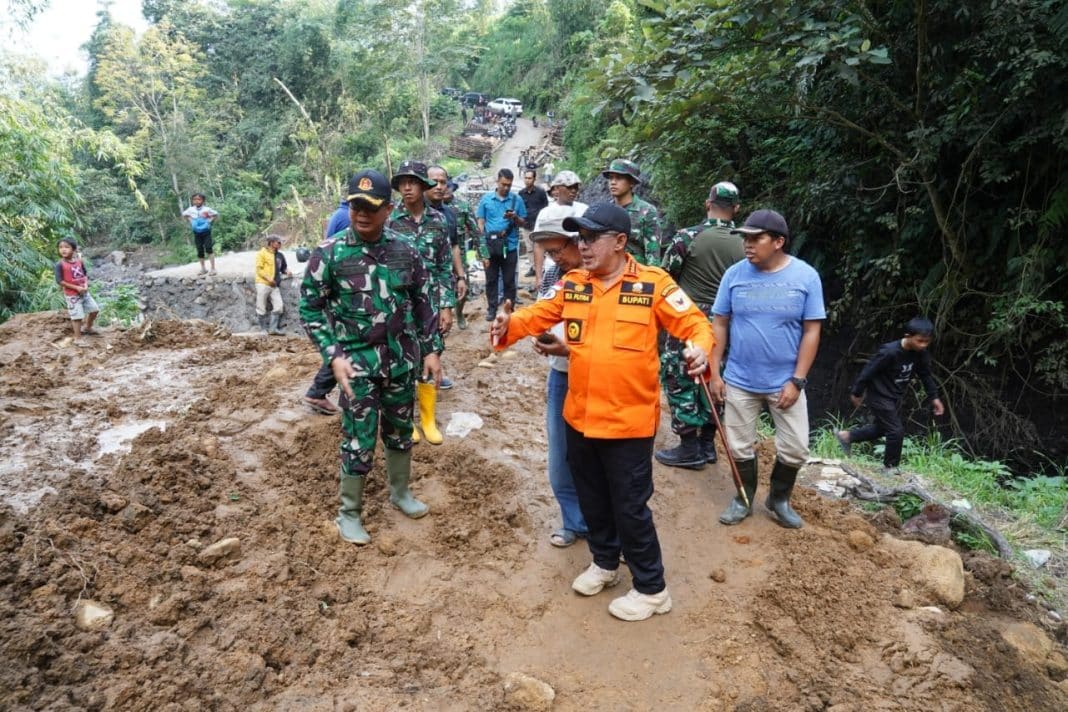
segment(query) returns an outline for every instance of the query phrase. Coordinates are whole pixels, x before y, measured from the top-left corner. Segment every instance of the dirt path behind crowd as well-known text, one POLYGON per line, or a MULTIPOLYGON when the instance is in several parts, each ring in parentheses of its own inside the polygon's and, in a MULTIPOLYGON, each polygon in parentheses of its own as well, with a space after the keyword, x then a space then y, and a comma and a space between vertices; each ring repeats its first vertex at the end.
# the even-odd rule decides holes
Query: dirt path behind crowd
MULTIPOLYGON (((796 498, 807 527, 791 533, 772 524, 762 509, 739 527, 723 528, 715 520, 730 495, 725 471, 656 469, 655 509, 674 606, 670 614, 630 625, 611 618, 605 606, 630 583, 587 600, 568 587, 590 558, 582 543, 560 551, 547 543, 559 515, 545 477, 544 362, 523 344, 489 369, 476 365, 489 354, 484 322, 471 304, 471 329, 451 336, 444 362, 457 387, 441 394, 438 421, 443 428, 455 412, 478 412, 485 427, 439 446, 416 445, 413 490, 432 506, 428 518, 412 522, 388 505, 380 458, 369 481, 364 517, 374 542, 363 549, 341 542, 336 535, 338 420, 309 414, 297 403, 319 362, 306 339, 238 338, 203 322, 161 322, 130 332, 107 332, 86 349, 56 348, 68 325, 57 315, 24 315, 0 326, 0 498, 0 709, 245 710, 450 710, 540 708, 504 693, 506 676, 521 671, 553 686, 556 710, 1062 710, 1068 708, 1068 666, 1053 632, 1036 627, 1005 565, 985 557, 966 556, 966 598, 953 610, 920 577, 923 557, 905 546, 881 540, 879 528, 844 505, 803 489, 796 498), (88 598, 114 610, 111 624, 96 631, 77 628, 73 610, 88 598), (238 547, 215 556, 209 546, 232 536, 238 547)), ((673 440, 665 425, 657 442, 673 440)))

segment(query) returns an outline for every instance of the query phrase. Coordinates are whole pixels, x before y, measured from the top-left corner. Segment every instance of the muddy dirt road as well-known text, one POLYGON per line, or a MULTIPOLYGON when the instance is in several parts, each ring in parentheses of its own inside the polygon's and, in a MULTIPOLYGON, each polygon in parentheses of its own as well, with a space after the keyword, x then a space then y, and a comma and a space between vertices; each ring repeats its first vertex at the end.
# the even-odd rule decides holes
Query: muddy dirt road
POLYGON ((548 709, 505 693, 506 676, 519 671, 552 685, 556 710, 1068 710, 1063 627, 1042 628, 1003 563, 967 554, 963 578, 951 552, 883 537, 891 518, 872 521, 807 489, 796 498, 807 528, 793 533, 773 525, 763 512, 728 530, 714 520, 730 495, 725 472, 657 469, 653 506, 660 528, 674 610, 643 623, 619 623, 605 609, 614 592, 581 599, 568 586, 590 559, 582 545, 556 550, 547 541, 559 517, 545 477, 543 415, 545 364, 524 344, 488 369, 477 365, 488 353, 484 322, 471 304, 471 329, 451 336, 444 363, 458 387, 440 396, 439 424, 458 412, 478 412, 485 427, 440 446, 416 445, 413 490, 432 506, 428 518, 412 522, 388 506, 380 460, 369 483, 365 519, 374 541, 364 549, 341 543, 331 522, 336 506, 338 420, 310 414, 297 403, 319 362, 305 339, 236 337, 203 322, 158 322, 127 332, 106 332, 85 349, 61 348, 68 324, 58 314, 22 315, 0 327, 0 661, 0 710, 449 710, 548 709), (111 622, 91 631, 76 627, 74 613, 88 599, 114 611, 111 622))

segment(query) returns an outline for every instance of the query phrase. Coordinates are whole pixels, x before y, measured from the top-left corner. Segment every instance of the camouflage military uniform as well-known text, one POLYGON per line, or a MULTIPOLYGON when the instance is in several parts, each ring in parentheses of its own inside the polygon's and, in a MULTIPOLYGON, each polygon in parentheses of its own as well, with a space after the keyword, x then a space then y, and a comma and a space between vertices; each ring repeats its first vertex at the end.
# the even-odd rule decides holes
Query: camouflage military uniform
MULTIPOLYGON (((445 308, 455 308, 456 302, 451 256, 451 247, 448 236, 449 228, 447 219, 442 213, 425 202, 422 219, 417 222, 403 204, 399 204, 392 212, 386 227, 409 237, 420 253, 431 278, 431 296, 434 301, 436 311, 445 308)), ((434 351, 441 354, 444 350, 444 337, 436 332, 434 336, 434 351)))
MULTIPOLYGON (((687 367, 681 353, 686 346, 673 337, 668 336, 663 344, 660 355, 661 368, 660 377, 671 410, 671 426, 674 433, 679 434, 693 432, 711 422, 711 413, 700 388, 687 373, 687 367)), ((691 257, 693 242, 698 235, 713 228, 728 231, 734 227, 734 222, 710 218, 700 224, 679 230, 664 246, 660 266, 675 279, 703 313, 711 320, 712 314, 711 310, 715 295, 706 289, 698 289, 684 279, 683 274, 687 259, 691 257)), ((739 260, 743 255, 740 239, 734 238, 739 246, 739 260)), ((718 269, 720 276, 728 264, 718 269)))
POLYGON ((632 226, 626 249, 639 262, 648 266, 660 266, 660 250, 661 228, 658 211, 656 207, 640 198, 636 195, 632 195, 632 201, 623 208, 628 212, 632 226))
POLYGON ((480 235, 474 209, 467 201, 455 197, 450 205, 455 209, 457 217, 457 230, 460 243, 462 258, 465 270, 468 266, 467 259, 467 251, 471 249, 477 249, 477 245, 480 235))
POLYGON ((343 392, 341 397, 343 438, 340 449, 342 476, 365 476, 371 469, 380 413, 383 445, 392 450, 410 450, 415 378, 424 354, 433 352, 433 336, 438 333, 437 305, 431 294, 431 280, 418 251, 406 237, 387 228, 376 243, 364 242, 351 228, 321 244, 311 255, 301 289, 300 316, 327 365, 337 356, 349 356, 356 374, 350 383, 355 397, 351 402, 343 392))

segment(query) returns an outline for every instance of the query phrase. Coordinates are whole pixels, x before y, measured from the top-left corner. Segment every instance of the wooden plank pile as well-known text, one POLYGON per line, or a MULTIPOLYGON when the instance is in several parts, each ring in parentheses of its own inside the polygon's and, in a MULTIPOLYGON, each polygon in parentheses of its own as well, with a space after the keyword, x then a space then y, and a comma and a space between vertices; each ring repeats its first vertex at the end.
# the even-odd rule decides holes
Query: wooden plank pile
POLYGON ((499 143, 498 139, 482 135, 463 135, 451 137, 448 155, 469 160, 480 160, 484 155, 493 153, 499 143))

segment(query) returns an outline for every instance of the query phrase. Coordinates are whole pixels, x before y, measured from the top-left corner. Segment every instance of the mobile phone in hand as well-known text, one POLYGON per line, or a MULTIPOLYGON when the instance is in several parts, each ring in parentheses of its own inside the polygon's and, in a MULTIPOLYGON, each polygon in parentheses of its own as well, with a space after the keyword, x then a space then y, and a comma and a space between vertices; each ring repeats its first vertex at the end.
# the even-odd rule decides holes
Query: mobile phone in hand
POLYGON ((535 337, 538 342, 544 344, 551 344, 557 341, 557 338, 550 332, 547 331, 540 334, 535 337))

